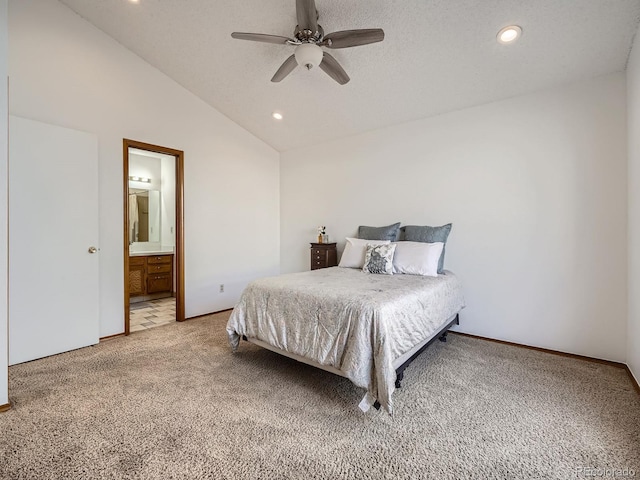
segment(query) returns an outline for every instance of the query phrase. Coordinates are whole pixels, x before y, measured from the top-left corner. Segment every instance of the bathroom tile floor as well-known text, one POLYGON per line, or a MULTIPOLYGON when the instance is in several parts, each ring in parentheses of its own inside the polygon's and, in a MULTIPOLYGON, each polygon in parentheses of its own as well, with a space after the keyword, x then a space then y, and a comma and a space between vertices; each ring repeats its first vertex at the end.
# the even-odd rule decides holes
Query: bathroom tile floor
POLYGON ((175 297, 169 297, 156 300, 134 303, 130 305, 130 332, 140 331, 168 324, 176 321, 176 301, 175 297))

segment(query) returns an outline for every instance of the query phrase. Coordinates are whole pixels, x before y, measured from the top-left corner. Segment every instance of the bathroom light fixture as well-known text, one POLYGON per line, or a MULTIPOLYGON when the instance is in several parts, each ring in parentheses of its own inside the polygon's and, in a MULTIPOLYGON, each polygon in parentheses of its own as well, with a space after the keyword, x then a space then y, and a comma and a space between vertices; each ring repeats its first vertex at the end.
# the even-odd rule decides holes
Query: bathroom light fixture
POLYGON ((281 120, 283 119, 283 115, 281 113, 277 112, 273 112, 272 115, 273 118, 277 120, 281 120))
POLYGON ((508 44, 512 43, 520 37, 522 33, 522 28, 516 25, 512 25, 503 28, 498 32, 497 37, 498 42, 504 44, 508 44))
POLYGON ((130 176, 129 179, 131 181, 137 182, 150 183, 151 181, 151 179, 150 178, 134 176, 130 176))

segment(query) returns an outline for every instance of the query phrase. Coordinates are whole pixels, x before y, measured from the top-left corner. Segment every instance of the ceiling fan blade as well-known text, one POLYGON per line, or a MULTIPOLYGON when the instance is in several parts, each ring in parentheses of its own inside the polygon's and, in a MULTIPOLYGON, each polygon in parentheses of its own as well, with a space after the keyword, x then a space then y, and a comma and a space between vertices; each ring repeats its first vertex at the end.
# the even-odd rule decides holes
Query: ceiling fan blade
POLYGON ((297 67, 297 62, 295 58, 295 55, 291 55, 281 66, 270 81, 275 82, 279 82, 283 80, 287 76, 297 67))
POLYGON ((319 18, 314 0, 296 0, 296 8, 298 27, 302 30, 310 30, 314 33, 318 30, 317 19, 319 18))
POLYGON ((383 29, 361 29, 359 30, 351 30, 335 32, 324 36, 323 46, 330 48, 345 48, 369 44, 383 41, 385 37, 383 29))
POLYGON ((287 37, 273 35, 252 33, 234 32, 230 35, 235 39, 238 39, 254 41, 267 43, 278 44, 286 44, 290 41, 295 41, 287 37))
POLYGON ((335 58, 326 52, 324 52, 322 61, 319 66, 321 69, 337 82, 342 85, 346 84, 350 81, 350 77, 348 75, 340 65, 335 59, 335 58))

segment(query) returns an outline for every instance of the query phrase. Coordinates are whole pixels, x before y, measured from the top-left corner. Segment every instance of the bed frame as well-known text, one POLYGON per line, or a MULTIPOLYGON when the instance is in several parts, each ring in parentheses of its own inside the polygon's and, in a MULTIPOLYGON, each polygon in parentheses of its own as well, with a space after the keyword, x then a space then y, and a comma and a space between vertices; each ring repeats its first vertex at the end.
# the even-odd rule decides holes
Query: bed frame
MULTIPOLYGON (((395 385, 396 389, 401 388, 401 383, 404 377, 404 370, 423 352, 437 339, 446 343, 448 331, 454 324, 459 326, 459 314, 456 314, 454 318, 449 322, 437 333, 421 347, 407 360, 398 367, 396 369, 396 378, 395 385)), ((373 405, 374 409, 380 410, 380 404, 377 400, 373 405)))
MULTIPOLYGON (((404 370, 428 347, 437 339, 446 343, 448 331, 454 324, 459 326, 459 313, 456 313, 446 324, 414 352, 411 355, 411 356, 396 368, 396 377, 395 386, 397 389, 401 388, 401 383, 404 377, 404 370)), ((335 368, 322 365, 298 355, 286 352, 278 348, 256 339, 247 337, 243 335, 242 339, 251 343, 301 362, 341 376, 345 376, 341 371, 335 368)), ((380 410, 380 404, 376 401, 373 405, 374 408, 380 410)))

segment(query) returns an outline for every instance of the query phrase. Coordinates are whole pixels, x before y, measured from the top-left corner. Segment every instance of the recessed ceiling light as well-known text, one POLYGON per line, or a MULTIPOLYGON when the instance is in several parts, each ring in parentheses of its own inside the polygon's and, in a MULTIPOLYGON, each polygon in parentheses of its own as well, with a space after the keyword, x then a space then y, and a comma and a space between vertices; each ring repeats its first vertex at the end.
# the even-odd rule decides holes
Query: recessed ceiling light
POLYGON ((281 120, 283 119, 283 115, 281 113, 277 112, 273 112, 272 115, 273 118, 277 120, 281 120))
POLYGON ((505 27, 498 32, 497 38, 498 42, 504 44, 508 44, 512 43, 520 37, 522 33, 521 27, 514 25, 505 27))

